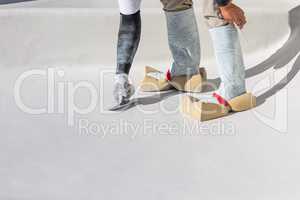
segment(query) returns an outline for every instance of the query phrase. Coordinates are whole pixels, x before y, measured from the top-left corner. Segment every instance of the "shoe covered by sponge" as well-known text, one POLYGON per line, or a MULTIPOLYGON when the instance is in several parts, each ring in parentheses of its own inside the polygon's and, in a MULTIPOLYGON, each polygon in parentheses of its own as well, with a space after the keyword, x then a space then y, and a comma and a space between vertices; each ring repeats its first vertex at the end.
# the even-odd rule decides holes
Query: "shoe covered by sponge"
POLYGON ((217 103, 205 102, 191 96, 187 96, 183 97, 183 100, 181 106, 181 112, 185 115, 189 116, 195 119, 202 121, 206 121, 223 117, 227 115, 231 112, 239 112, 248 110, 252 108, 256 107, 256 97, 250 93, 246 93, 236 97, 228 101, 219 95, 215 93, 213 95, 217 103))
POLYGON ((201 92, 203 89, 203 82, 206 81, 206 76, 207 78, 206 72, 204 68, 199 68, 199 73, 192 75, 190 75, 172 76, 169 70, 168 70, 166 74, 152 67, 145 67, 145 76, 142 82, 141 81, 140 89, 145 92, 156 92, 169 90, 174 89, 185 92, 201 92))
POLYGON ((141 91, 146 92, 154 92, 165 91, 173 89, 172 85, 170 85, 170 84, 166 78, 166 75, 162 72, 152 67, 146 66, 145 69, 145 76, 140 85, 140 87, 141 91))

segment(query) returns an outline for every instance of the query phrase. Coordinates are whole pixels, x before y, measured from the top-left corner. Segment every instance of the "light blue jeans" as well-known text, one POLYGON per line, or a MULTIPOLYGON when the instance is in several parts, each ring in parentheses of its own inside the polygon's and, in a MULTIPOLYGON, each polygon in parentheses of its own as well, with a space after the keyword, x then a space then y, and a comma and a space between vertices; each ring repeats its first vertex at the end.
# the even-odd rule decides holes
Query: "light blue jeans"
MULTIPOLYGON (((246 92, 245 85, 245 70, 242 51, 237 30, 235 26, 230 24, 213 27, 209 29, 212 40, 218 67, 219 75, 221 80, 221 84, 218 93, 223 97, 228 100, 238 96, 246 92)), ((192 75, 199 72, 200 58, 200 43, 198 29, 194 11, 192 8, 186 10, 174 12, 166 12, 167 25, 168 31, 169 45, 174 61, 171 68, 171 76, 186 75, 192 75)))
POLYGON ((171 12, 165 12, 167 24, 169 47, 173 57, 174 62, 173 63, 170 70, 172 76, 189 75, 193 75, 199 73, 200 57, 200 44, 198 28, 193 8, 192 8, 181 11, 171 12))
POLYGON ((221 84, 218 93, 220 95, 226 99, 229 100, 242 94, 246 92, 245 81, 245 70, 242 51, 241 48, 237 28, 233 25, 229 24, 229 25, 209 29, 213 44, 216 58, 218 67, 219 75, 221 80, 221 84))

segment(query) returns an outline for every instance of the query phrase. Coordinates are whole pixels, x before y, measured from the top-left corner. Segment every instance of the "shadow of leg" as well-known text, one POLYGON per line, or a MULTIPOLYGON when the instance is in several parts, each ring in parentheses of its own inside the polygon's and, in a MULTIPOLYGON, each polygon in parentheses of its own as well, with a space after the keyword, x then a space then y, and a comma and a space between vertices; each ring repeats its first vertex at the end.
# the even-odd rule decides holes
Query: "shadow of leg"
POLYGON ((262 104, 269 98, 274 95, 282 89, 292 81, 295 76, 296 76, 300 69, 300 55, 299 55, 292 68, 290 72, 278 83, 269 90, 257 97, 257 106, 261 105, 262 104))
POLYGON ((19 3, 22 2, 34 1, 36 0, 1 0, 0 3, 0 5, 5 4, 19 3))

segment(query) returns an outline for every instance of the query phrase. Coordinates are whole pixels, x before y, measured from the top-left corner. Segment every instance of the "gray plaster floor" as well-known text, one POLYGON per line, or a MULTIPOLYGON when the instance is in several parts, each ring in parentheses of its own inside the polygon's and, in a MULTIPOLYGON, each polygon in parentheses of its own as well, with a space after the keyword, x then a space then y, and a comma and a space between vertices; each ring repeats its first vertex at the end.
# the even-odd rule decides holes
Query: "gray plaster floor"
MULTIPOLYGON (((300 153, 299 112, 300 24, 300 1, 278 1, 269 5, 270 0, 256 1, 237 1, 245 8, 249 23, 240 34, 245 56, 248 89, 259 97, 259 106, 253 110, 234 114, 225 118, 202 123, 182 116, 178 108, 183 94, 172 92, 160 94, 146 94, 138 91, 135 97, 137 104, 126 111, 118 113, 106 111, 112 104, 112 81, 115 63, 116 39, 119 17, 115 2, 102 1, 42 0, 0 6, 0 140, 0 200, 100 200, 138 199, 151 200, 222 200, 295 200, 300 198, 300 153)), ((164 70, 172 63, 168 49, 164 17, 158 2, 144 1, 143 36, 131 76, 132 81, 136 87, 143 77, 143 67, 148 64, 164 70)), ((206 66, 210 79, 217 79, 218 75, 208 32, 200 16, 200 5, 195 4, 202 43, 202 66, 206 66)), ((204 97, 211 93, 200 94, 204 97)))

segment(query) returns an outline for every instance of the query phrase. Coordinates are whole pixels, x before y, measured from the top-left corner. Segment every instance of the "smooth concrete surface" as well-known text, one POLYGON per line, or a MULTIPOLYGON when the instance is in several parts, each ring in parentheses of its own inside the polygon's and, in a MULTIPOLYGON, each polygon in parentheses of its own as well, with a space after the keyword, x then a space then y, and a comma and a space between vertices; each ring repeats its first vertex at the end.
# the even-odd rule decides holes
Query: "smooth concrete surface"
MULTIPOLYGON (((154 200, 217 200, 221 199, 236 200, 295 200, 300 198, 300 162, 299 107, 300 31, 300 0, 276 1, 270 5, 270 1, 237 1, 245 7, 249 23, 240 34, 247 68, 247 88, 259 97, 259 106, 254 110, 234 114, 224 118, 203 123, 183 117, 178 109, 183 94, 175 92, 156 94, 136 93, 135 104, 125 112, 116 113, 106 111, 112 104, 112 81, 115 63, 117 31, 119 20, 116 2, 88 0, 84 1, 66 0, 39 0, 35 1, 0 6, 0 70, 1 74, 0 97, 0 200, 67 200, 98 200, 137 199, 154 200)), ((143 67, 149 64, 165 71, 172 61, 168 49, 164 17, 158 2, 145 1, 143 15, 143 36, 131 75, 132 82, 137 86, 143 77, 143 67)), ((210 39, 200 15, 201 8, 198 1, 196 8, 202 47, 202 58, 201 65, 206 67, 210 80, 218 83, 218 76, 210 39)), ((208 91, 199 96, 205 99, 212 91, 208 91)))

